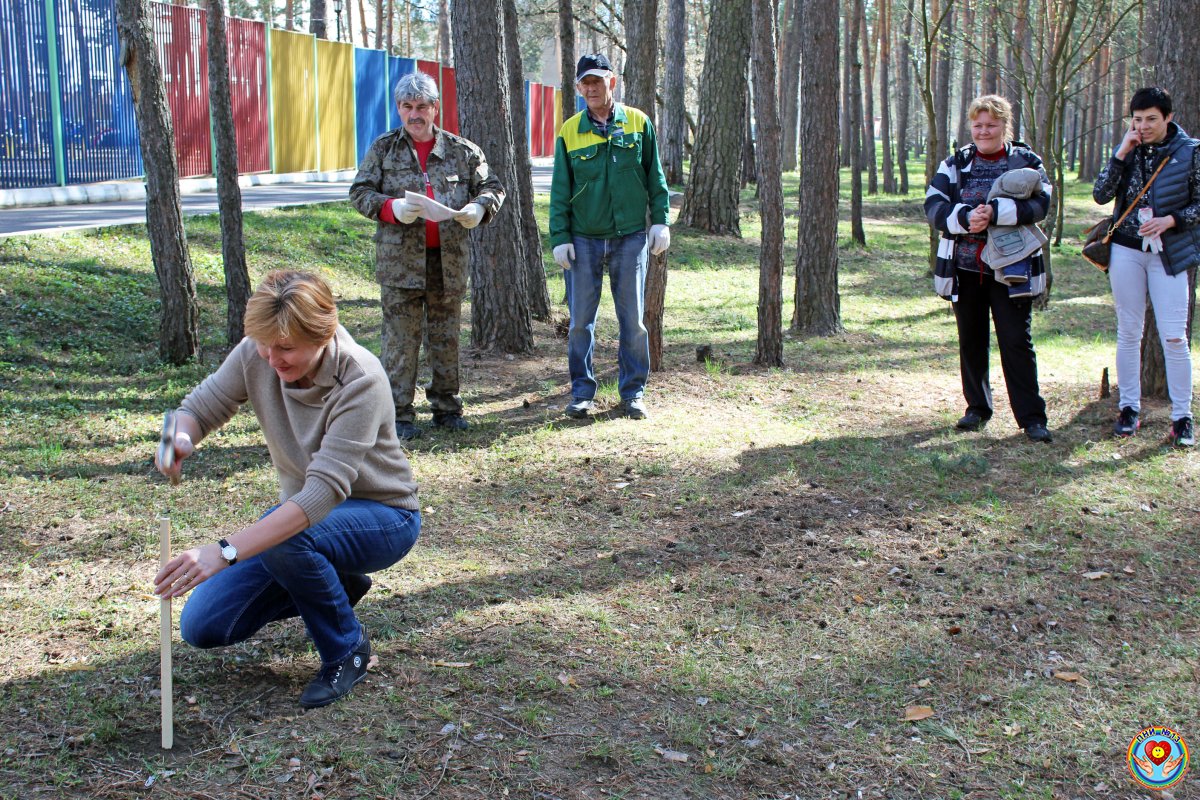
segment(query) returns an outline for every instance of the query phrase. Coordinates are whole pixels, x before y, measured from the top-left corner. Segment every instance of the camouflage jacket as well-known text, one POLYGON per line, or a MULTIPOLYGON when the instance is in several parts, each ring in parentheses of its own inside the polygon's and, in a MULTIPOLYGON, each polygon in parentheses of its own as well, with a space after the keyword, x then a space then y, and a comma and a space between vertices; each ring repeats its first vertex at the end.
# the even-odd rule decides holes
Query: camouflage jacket
MULTIPOLYGON (((406 131, 401 127, 384 134, 374 141, 363 160, 349 193, 349 200, 361 214, 376 221, 376 278, 379 283, 398 288, 425 289, 425 218, 419 218, 412 224, 391 224, 378 221, 386 200, 403 197, 405 190, 424 193, 425 185, 416 152, 406 131)), ((481 149, 466 139, 435 127, 436 143, 427 162, 429 177, 436 201, 456 209, 477 201, 485 210, 483 225, 489 222, 503 205, 505 189, 491 172, 481 149)), ((439 224, 444 285, 446 293, 460 293, 465 291, 468 273, 468 230, 452 219, 439 224)))

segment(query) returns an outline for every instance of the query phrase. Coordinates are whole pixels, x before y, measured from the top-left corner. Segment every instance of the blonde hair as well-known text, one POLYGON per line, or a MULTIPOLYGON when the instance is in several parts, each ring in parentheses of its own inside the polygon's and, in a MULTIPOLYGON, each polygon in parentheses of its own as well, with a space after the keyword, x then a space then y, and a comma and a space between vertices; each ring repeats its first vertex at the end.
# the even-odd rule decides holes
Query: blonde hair
POLYGON ((244 321, 244 329, 247 336, 262 344, 269 345, 281 338, 292 337, 307 344, 324 345, 334 337, 338 323, 337 310, 330 287, 319 275, 292 270, 277 270, 269 273, 247 303, 244 321))
POLYGON ((1014 139, 1012 106, 1007 99, 999 95, 992 94, 978 97, 970 103, 967 112, 968 119, 974 121, 978 114, 985 111, 998 121, 1003 122, 1005 127, 1004 138, 1005 143, 1009 143, 1014 139))

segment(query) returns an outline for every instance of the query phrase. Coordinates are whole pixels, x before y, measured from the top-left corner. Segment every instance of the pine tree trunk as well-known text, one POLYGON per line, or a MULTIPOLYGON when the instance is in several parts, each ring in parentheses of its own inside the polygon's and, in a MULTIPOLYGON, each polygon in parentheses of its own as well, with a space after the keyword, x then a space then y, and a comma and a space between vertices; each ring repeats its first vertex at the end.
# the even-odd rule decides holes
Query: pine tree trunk
MULTIPOLYGON (((1150 50, 1154 59, 1154 83, 1170 91, 1174 106, 1174 120, 1185 130, 1192 132, 1200 129, 1200 70, 1190 38, 1194 33, 1196 20, 1200 13, 1200 4, 1195 0, 1159 0, 1158 12, 1153 29, 1150 50)), ((1152 309, 1148 308, 1142 342, 1142 391, 1145 396, 1167 397, 1165 363, 1152 309)), ((1191 342, 1196 300, 1197 269, 1189 270, 1189 304, 1186 338, 1191 342)))
POLYGON ((238 156, 231 96, 225 17, 223 0, 207 0, 207 14, 209 97, 214 147, 222 240, 222 252, 227 298, 227 342, 234 346, 244 337, 243 323, 246 304, 252 292, 246 261, 243 233, 241 192, 238 182, 238 156))
POLYGON ((798 250, 796 268, 795 306, 792 327, 796 332, 821 336, 837 334, 842 331, 838 290, 838 248, 837 243, 839 176, 838 141, 828 133, 836 129, 838 112, 838 0, 804 0, 801 48, 800 137, 802 143, 798 219, 798 250))
POLYGON ((862 150, 862 159, 868 175, 868 194, 873 196, 879 194, 878 173, 876 161, 874 119, 874 80, 873 55, 871 47, 871 36, 867 25, 865 13, 860 13, 860 25, 859 34, 862 38, 862 69, 860 77, 862 81, 862 98, 865 108, 861 120, 862 150))
POLYGON ((658 46, 657 39, 658 0, 624 0, 625 41, 627 58, 624 77, 625 103, 641 110, 653 120, 657 120, 656 107, 658 46))
POLYGON ((748 85, 750 9, 749 0, 723 0, 713 6, 702 78, 700 116, 691 165, 691 173, 679 219, 682 224, 717 234, 740 236, 739 205, 748 85))
POLYGON ((117 0, 117 28, 134 101, 146 181, 147 225, 154 265, 160 288, 161 310, 159 342, 160 358, 178 366, 198 353, 198 318, 195 277, 184 232, 178 182, 178 167, 171 119, 166 99, 158 53, 152 37, 145 0, 117 0))
POLYGON ((909 191, 908 161, 909 155, 909 132, 913 74, 914 70, 911 57, 912 13, 914 0, 907 0, 902 28, 899 37, 899 83, 897 101, 897 125, 896 148, 899 173, 899 193, 906 196, 909 191))
POLYGON ((557 127, 574 114, 576 92, 575 88, 576 52, 575 22, 571 0, 559 0, 558 23, 560 54, 560 86, 562 97, 561 112, 557 127))
POLYGON ((1000 93, 999 70, 999 36, 996 30, 1000 11, 998 3, 985 7, 985 15, 984 28, 985 56, 981 71, 982 94, 996 94, 1000 93))
MULTIPOLYGON (((658 36, 658 0, 625 0, 624 9, 625 18, 627 67, 625 74, 625 95, 627 104, 643 111, 657 127, 656 105, 658 36)), ((649 254, 644 296, 643 323, 648 332, 651 371, 663 370, 663 324, 668 266, 666 253, 657 256, 649 254)), ((647 210, 646 224, 648 231, 651 224, 647 210)))
POLYGON ((953 68, 952 52, 953 42, 954 12, 954 0, 944 0, 947 6, 944 22, 940 30, 937 63, 937 80, 934 101, 938 142, 940 146, 938 150, 929 154, 936 162, 946 157, 950 150, 949 122, 950 87, 953 68))
MULTIPOLYGON (((970 103, 976 96, 975 88, 974 61, 971 56, 972 52, 964 49, 960 74, 960 107, 957 122, 956 144, 961 147, 971 141, 969 122, 966 113, 970 103)), ((970 2, 963 2, 962 29, 958 37, 970 40, 974 38, 974 19, 973 8, 970 2)))
POLYGON ((859 53, 859 38, 862 28, 863 0, 851 0, 852 16, 847 20, 851 30, 849 57, 852 61, 851 68, 850 88, 851 94, 850 120, 852 129, 860 134, 852 137, 851 144, 851 206, 850 211, 852 240, 860 246, 865 246, 865 232, 862 219, 863 207, 862 200, 863 194, 862 179, 863 159, 862 114, 862 93, 861 89, 862 63, 857 57, 859 53))
POLYGON ((449 14, 449 0, 438 0, 437 33, 437 51, 439 63, 443 63, 449 65, 453 64, 451 37, 451 26, 449 14))
POLYGON ((771 0, 753 0, 753 45, 754 107, 756 120, 760 210, 762 225, 758 306, 758 333, 755 363, 763 366, 783 367, 782 309, 783 236, 784 222, 782 177, 782 128, 780 123, 776 71, 778 51, 775 45, 775 15, 771 0))
POLYGON ((879 4, 879 65, 879 84, 881 88, 881 130, 883 191, 888 194, 897 194, 897 189, 893 150, 893 138, 891 112, 891 56, 890 45, 892 33, 891 28, 891 0, 882 0, 879 4))
POLYGON ((799 23, 802 13, 802 4, 805 0, 786 0, 783 20, 783 44, 781 50, 780 96, 780 109, 782 129, 782 170, 793 171, 797 168, 800 54, 799 49, 800 36, 799 23))
POLYGON ((311 8, 310 31, 316 38, 323 39, 328 39, 327 22, 327 9, 325 0, 311 0, 311 8))
POLYGON ((290 31, 294 30, 294 4, 295 0, 286 0, 285 9, 285 14, 286 18, 285 22, 286 30, 290 31))
POLYGON ((357 0, 358 11, 359 13, 362 48, 369 48, 369 40, 368 29, 365 12, 365 8, 366 0, 357 0))
POLYGON ((849 167, 851 162, 851 129, 850 120, 852 115, 850 90, 851 82, 851 65, 858 59, 851 49, 851 35, 853 15, 853 0, 845 0, 844 13, 844 23, 842 27, 842 65, 841 98, 841 113, 839 117, 840 135, 840 167, 849 167))
MULTIPOLYGON (((511 99, 511 121, 514 137, 521 143, 512 154, 517 179, 515 184, 505 184, 507 194, 506 207, 502 213, 519 212, 524 239, 522 248, 525 261, 527 297, 527 305, 534 319, 544 321, 550 318, 551 307, 543 258, 541 241, 534 211, 534 195, 532 183, 532 166, 529 151, 517 131, 524 131, 527 110, 525 106, 523 73, 517 29, 518 21, 515 0, 502 0, 505 30, 504 35, 509 95, 511 99)), ((484 149, 490 160, 492 153, 484 149)))
MULTIPOLYGON (((500 183, 510 190, 519 186, 518 168, 511 154, 524 147, 523 136, 518 136, 513 125, 513 99, 510 89, 503 6, 499 0, 478 0, 452 3, 451 12, 461 130, 464 136, 481 147, 500 183), (477 42, 494 42, 492 47, 476 47, 477 42)), ((494 219, 471 237, 472 345, 482 350, 516 354, 532 351, 533 339, 524 221, 520 202, 509 202, 494 219)))
POLYGON ((666 30, 666 44, 662 123, 660 131, 660 156, 666 179, 669 184, 682 184, 684 180, 683 166, 685 144, 687 133, 685 113, 686 49, 687 33, 686 0, 668 0, 668 18, 666 30))

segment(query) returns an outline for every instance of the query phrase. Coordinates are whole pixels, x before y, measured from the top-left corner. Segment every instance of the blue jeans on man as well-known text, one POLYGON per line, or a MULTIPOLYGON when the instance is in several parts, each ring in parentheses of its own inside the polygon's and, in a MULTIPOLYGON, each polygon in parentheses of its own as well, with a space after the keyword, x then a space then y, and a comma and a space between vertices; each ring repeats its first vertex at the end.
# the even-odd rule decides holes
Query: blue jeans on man
POLYGON ((647 232, 643 230, 622 237, 603 239, 573 236, 575 259, 571 269, 564 271, 567 304, 570 312, 570 325, 568 337, 568 357, 572 394, 577 399, 594 400, 598 386, 593 369, 593 355, 595 343, 595 327, 605 268, 607 269, 619 327, 618 388, 622 402, 642 397, 649 370, 649 338, 643 322, 645 284, 648 258, 647 232))
POLYGON ((349 498, 334 508, 321 522, 304 530, 272 548, 222 570, 192 591, 180 615, 181 638, 197 648, 221 647, 246 640, 269 623, 297 616, 302 617, 324 665, 345 661, 363 636, 343 583, 347 578, 365 581, 364 574, 385 569, 402 559, 418 539, 421 522, 420 512, 388 506, 373 500, 349 498))

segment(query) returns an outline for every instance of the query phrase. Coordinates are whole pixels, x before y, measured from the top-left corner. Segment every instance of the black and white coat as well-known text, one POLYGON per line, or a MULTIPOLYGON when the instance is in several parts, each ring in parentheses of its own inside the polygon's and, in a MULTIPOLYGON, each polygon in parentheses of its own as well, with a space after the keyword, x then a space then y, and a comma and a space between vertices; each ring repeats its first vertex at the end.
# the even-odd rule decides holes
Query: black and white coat
MULTIPOLYGON (((934 273, 934 290, 941 297, 956 303, 958 296, 958 271, 955 265, 955 252, 959 237, 968 234, 970 207, 960 201, 960 177, 970 173, 976 153, 976 146, 972 144, 958 150, 942 163, 927 190, 924 207, 929 224, 941 234, 934 273)), ((1039 171, 1042 181, 1041 191, 1024 200, 1002 197, 993 198, 989 203, 993 208, 993 225, 1013 226, 1039 223, 1046 217, 1049 210, 1052 188, 1040 157, 1021 142, 1006 143, 1008 169, 1029 168, 1039 171)), ((1030 294, 1037 297, 1046 291, 1045 265, 1042 251, 1038 250, 1031 258, 1030 294)))

